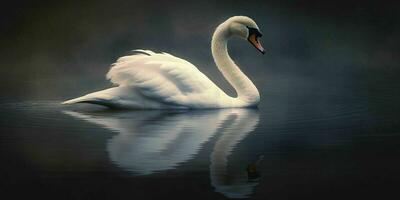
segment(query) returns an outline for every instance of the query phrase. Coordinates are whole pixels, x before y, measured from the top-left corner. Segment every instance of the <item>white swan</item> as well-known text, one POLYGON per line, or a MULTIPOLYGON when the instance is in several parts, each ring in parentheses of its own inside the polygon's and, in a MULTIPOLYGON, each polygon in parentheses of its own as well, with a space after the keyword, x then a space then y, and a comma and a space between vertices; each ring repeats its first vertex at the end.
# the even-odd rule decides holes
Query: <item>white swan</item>
POLYGON ((237 92, 237 97, 230 97, 221 89, 189 62, 166 53, 157 53, 147 50, 136 50, 134 55, 125 56, 120 58, 112 66, 106 76, 110 81, 119 86, 108 89, 88 94, 84 96, 63 102, 63 104, 84 103, 88 103, 97 104, 114 108, 145 109, 192 108, 217 108, 240 107, 248 107, 257 106, 260 100, 259 92, 252 82, 239 68, 230 57, 227 50, 227 40, 233 36, 237 36, 241 38, 246 39, 257 48, 260 52, 265 53, 265 52, 258 39, 262 36, 257 25, 251 18, 243 16, 235 16, 230 18, 218 26, 213 34, 211 48, 214 60, 218 68, 224 76, 237 92))

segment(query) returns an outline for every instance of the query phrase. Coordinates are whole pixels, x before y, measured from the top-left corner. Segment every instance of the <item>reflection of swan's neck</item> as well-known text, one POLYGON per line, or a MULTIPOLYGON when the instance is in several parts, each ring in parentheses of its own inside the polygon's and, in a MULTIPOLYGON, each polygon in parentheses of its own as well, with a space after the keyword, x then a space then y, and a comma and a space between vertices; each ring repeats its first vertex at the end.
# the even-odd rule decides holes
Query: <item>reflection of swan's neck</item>
POLYGON ((218 68, 229 83, 233 86, 237 93, 238 99, 243 101, 250 105, 254 105, 258 104, 260 98, 258 90, 252 82, 239 68, 230 57, 228 54, 227 45, 227 41, 231 36, 229 29, 229 24, 223 23, 217 27, 213 35, 211 45, 212 54, 215 62, 218 68))
POLYGON ((244 198, 251 194, 252 194, 254 187, 259 183, 255 182, 248 182, 248 177, 244 170, 246 165, 239 167, 240 171, 234 171, 228 170, 228 158, 234 159, 230 155, 239 143, 250 133, 254 130, 258 123, 259 119, 258 113, 253 110, 239 110, 236 112, 232 112, 229 118, 231 119, 225 121, 226 126, 223 126, 217 131, 223 134, 217 139, 210 156, 210 173, 211 183, 215 190, 230 198, 244 198))

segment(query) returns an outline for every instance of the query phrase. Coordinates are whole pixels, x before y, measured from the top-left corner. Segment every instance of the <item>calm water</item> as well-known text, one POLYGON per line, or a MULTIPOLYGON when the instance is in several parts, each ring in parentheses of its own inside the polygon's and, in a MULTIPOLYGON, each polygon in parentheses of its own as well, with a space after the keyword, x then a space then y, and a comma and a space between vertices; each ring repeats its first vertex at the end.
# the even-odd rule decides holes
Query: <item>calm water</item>
POLYGON ((45 197, 57 199, 150 199, 171 197, 189 199, 227 199, 231 198, 282 199, 302 198, 325 199, 372 197, 395 195, 400 178, 398 157, 399 153, 399 123, 396 109, 382 109, 387 107, 384 94, 375 98, 365 99, 360 96, 339 96, 310 88, 299 95, 293 94, 289 95, 272 90, 264 93, 267 97, 258 109, 240 109, 173 111, 113 111, 94 106, 81 105, 69 107, 61 106, 58 101, 40 101, 2 102, 1 107, 1 176, 2 194, 14 197, 45 197), (304 96, 320 97, 318 101, 307 101, 304 96))

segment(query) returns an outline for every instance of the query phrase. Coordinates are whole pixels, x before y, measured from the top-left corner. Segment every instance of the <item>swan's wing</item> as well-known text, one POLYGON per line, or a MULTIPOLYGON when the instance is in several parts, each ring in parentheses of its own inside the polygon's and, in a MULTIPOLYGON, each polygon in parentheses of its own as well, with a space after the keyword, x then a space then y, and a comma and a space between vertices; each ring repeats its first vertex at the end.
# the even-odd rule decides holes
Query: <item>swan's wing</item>
POLYGON ((170 104, 180 104, 185 105, 189 102, 193 103, 193 98, 190 96, 203 94, 208 90, 216 88, 215 84, 210 80, 193 65, 187 61, 176 57, 166 53, 157 53, 147 50, 135 50, 136 54, 122 57, 115 62, 107 74, 107 78, 113 83, 122 86, 133 86, 139 89, 142 94, 148 97, 170 104))

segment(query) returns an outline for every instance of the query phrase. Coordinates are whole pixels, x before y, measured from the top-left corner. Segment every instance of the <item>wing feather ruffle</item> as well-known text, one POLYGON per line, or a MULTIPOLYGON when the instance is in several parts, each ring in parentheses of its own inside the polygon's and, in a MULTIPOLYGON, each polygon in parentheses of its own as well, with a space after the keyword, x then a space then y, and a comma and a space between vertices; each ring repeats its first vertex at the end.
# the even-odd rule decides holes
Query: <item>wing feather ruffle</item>
POLYGON ((167 103, 181 104, 185 104, 189 95, 202 93, 208 89, 213 83, 193 65, 187 61, 166 53, 157 53, 147 50, 134 50, 132 55, 120 57, 115 64, 113 64, 106 77, 114 84, 122 86, 133 86, 138 89, 143 95, 163 101, 167 103))

